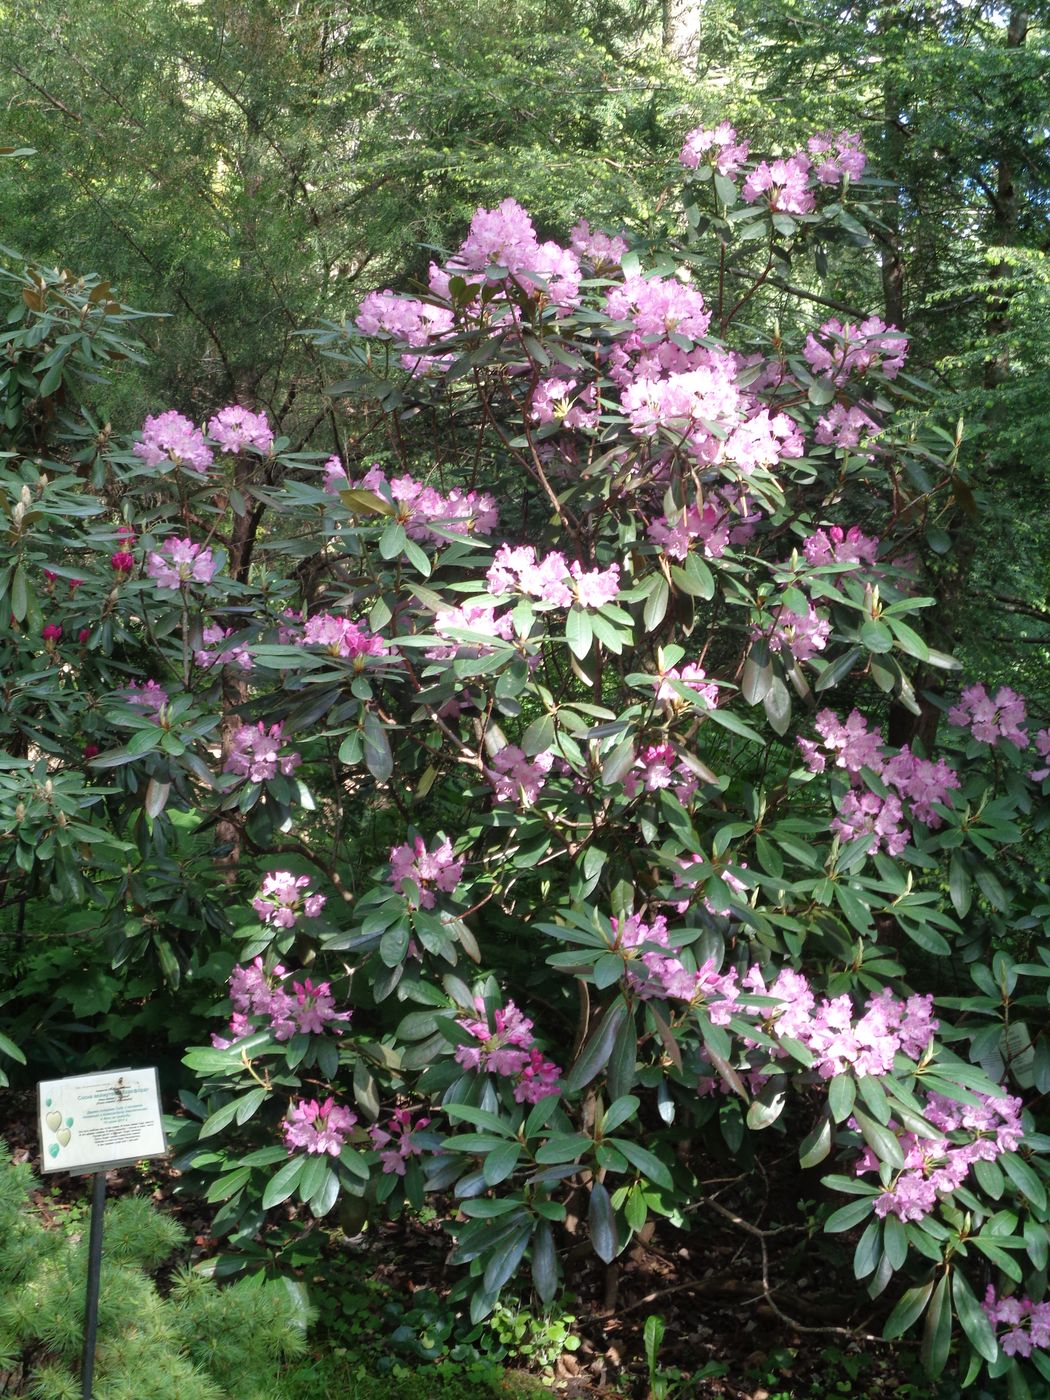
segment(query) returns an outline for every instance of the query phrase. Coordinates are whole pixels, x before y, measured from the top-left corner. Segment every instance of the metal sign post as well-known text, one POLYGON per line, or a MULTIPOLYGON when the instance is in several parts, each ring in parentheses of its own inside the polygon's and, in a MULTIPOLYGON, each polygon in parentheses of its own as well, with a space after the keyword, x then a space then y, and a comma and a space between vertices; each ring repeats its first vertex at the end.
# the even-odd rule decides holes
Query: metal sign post
POLYGON ((38 1107, 42 1172, 64 1171, 93 1177, 82 1362, 82 1400, 92 1400, 98 1321, 107 1170, 167 1154, 156 1069, 114 1070, 41 1082, 38 1086, 38 1107))
POLYGON ((88 1250, 88 1265, 85 1307, 85 1329, 81 1371, 82 1375, 82 1400, 92 1400, 93 1380, 97 1333, 106 1185, 106 1174, 104 1170, 93 1173, 92 1203, 88 1250))

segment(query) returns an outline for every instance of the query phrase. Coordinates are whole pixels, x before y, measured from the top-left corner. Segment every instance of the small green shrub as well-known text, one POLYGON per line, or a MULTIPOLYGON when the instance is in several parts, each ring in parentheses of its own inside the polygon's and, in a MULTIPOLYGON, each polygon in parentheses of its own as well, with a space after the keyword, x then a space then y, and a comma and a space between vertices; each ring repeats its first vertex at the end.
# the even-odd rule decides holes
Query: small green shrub
MULTIPOLYGON (((288 1280, 272 1282, 255 1275, 226 1288, 187 1270, 177 1270, 166 1293, 161 1295, 150 1275, 185 1243, 185 1231, 143 1197, 129 1197, 114 1201, 106 1210, 95 1387, 96 1400, 272 1400, 281 1393, 278 1377, 285 1361, 303 1352, 310 1311, 298 1286, 288 1280)), ((13 1164, 7 1149, 0 1145, 0 1379, 6 1371, 5 1393, 40 1400, 80 1400, 79 1362, 83 1338, 87 1237, 42 1227, 28 1200, 36 1181, 28 1166, 13 1164)))

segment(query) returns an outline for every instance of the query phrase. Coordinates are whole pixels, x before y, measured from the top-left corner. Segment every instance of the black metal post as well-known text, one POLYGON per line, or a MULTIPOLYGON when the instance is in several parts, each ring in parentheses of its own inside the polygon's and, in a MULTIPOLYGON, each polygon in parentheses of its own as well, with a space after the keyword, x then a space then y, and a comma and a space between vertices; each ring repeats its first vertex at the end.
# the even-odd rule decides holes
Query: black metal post
POLYGON ((99 1302, 106 1182, 105 1169, 93 1174, 92 1207, 89 1233, 84 1345, 82 1360, 82 1400, 92 1400, 93 1382, 99 1302))

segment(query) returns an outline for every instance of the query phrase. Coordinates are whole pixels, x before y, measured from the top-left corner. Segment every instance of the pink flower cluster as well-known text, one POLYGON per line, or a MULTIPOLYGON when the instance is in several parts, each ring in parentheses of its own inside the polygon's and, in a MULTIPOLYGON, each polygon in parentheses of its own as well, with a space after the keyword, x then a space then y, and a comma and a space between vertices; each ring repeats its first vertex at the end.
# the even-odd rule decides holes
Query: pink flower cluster
POLYGON ((483 998, 477 997, 474 1002, 481 1019, 457 1019, 456 1024, 477 1043, 457 1046, 454 1059, 465 1069, 489 1073, 515 1080, 514 1097, 518 1103, 538 1103, 541 1099, 560 1093, 561 1068, 544 1057, 532 1034, 533 1022, 522 1014, 512 1001, 488 1015, 483 998))
POLYGON ((188 419, 173 409, 160 415, 147 417, 141 431, 141 440, 133 445, 133 452, 149 466, 155 467, 166 461, 187 467, 200 473, 206 472, 214 460, 212 451, 205 442, 203 433, 188 419))
POLYGON ((836 384, 843 385, 852 374, 862 375, 874 368, 879 368, 884 377, 891 380, 897 376, 905 361, 908 345, 907 337, 895 328, 887 325, 876 315, 856 325, 832 318, 821 325, 818 334, 822 339, 812 333, 808 334, 803 354, 814 373, 833 380, 836 384))
POLYGON ((750 144, 748 140, 739 141, 735 130, 729 122, 723 122, 713 129, 695 128, 687 134, 679 156, 680 163, 687 168, 695 169, 705 161, 710 164, 722 175, 732 177, 738 172, 747 158, 750 144))
POLYGON ((529 759, 518 746, 507 744, 492 759, 484 771, 493 789, 497 801, 518 803, 523 806, 533 805, 544 786, 555 760, 553 750, 546 750, 529 759))
POLYGON ((173 590, 192 582, 207 584, 212 580, 218 566, 209 548, 195 543, 188 538, 178 538, 172 537, 162 543, 156 551, 151 551, 147 557, 146 574, 154 580, 158 587, 173 590))
POLYGON ((1026 1296, 998 1297, 995 1286, 989 1283, 981 1306, 994 1328, 1003 1327, 1008 1329, 997 1338, 1004 1355, 1029 1357, 1033 1349, 1050 1349, 1050 1301, 1034 1303, 1026 1296))
POLYGON ((627 982, 640 998, 665 997, 686 1001, 707 1003, 712 1022, 724 1026, 740 1008, 735 999, 737 991, 737 972, 732 970, 723 976, 718 974, 714 960, 709 958, 699 970, 689 970, 675 954, 679 951, 671 945, 665 916, 657 914, 648 925, 635 913, 620 920, 613 917, 610 921, 616 934, 615 948, 635 954, 627 963, 627 982))
POLYGON ((371 633, 365 624, 352 622, 344 616, 325 614, 317 614, 306 621, 302 640, 308 644, 323 647, 333 656, 355 660, 370 656, 378 657, 388 655, 390 650, 382 637, 371 633))
MULTIPOLYGON (((905 1166, 875 1200, 875 1213, 882 1218, 892 1213, 904 1221, 920 1221, 936 1207, 938 1194, 948 1195, 962 1185, 976 1161, 991 1162, 1004 1153, 1014 1151, 1022 1141, 1021 1099, 1008 1096, 996 1097, 975 1093, 976 1105, 963 1104, 931 1092, 923 1108, 923 1117, 942 1134, 930 1139, 902 1130, 890 1121, 902 1149, 905 1166)), ((858 1175, 879 1171, 880 1161, 870 1147, 863 1149, 854 1169, 858 1175)))
POLYGON ((706 494, 703 503, 691 504, 672 514, 657 517, 646 527, 649 538, 660 545, 664 554, 679 561, 684 560, 695 542, 699 542, 706 558, 721 558, 729 545, 746 543, 754 533, 754 527, 763 514, 752 505, 746 491, 728 485, 706 494))
POLYGON ((787 651, 798 662, 808 661, 825 648, 831 629, 829 620, 810 605, 806 614, 800 615, 786 608, 780 609, 771 628, 753 627, 752 638, 766 640, 770 650, 776 653, 787 651))
POLYGON ((908 746, 891 756, 884 745, 880 728, 869 729, 867 718, 854 709, 844 723, 830 709, 818 712, 814 724, 823 744, 802 738, 798 740, 807 768, 812 772, 824 772, 829 758, 848 774, 853 787, 841 803, 839 815, 830 826, 845 842, 865 834, 874 834, 873 852, 885 847, 890 854, 899 854, 907 843, 907 834, 900 826, 904 812, 902 803, 908 803, 909 817, 935 829, 942 823, 935 806, 951 804, 950 792, 959 788, 959 778, 943 759, 933 761, 916 756, 908 746), (864 767, 870 770, 895 792, 882 797, 873 792, 859 790, 864 767))
POLYGON ((643 792, 651 792, 667 788, 672 789, 680 802, 685 806, 691 802, 698 788, 697 777, 679 757, 677 751, 670 742, 647 745, 639 750, 633 767, 622 780, 626 797, 633 799, 643 792))
POLYGON ((1028 777, 1035 782, 1043 782, 1050 776, 1050 728, 1036 732, 1033 742, 1040 758, 1048 765, 1040 769, 1030 771, 1028 777))
POLYGON ((896 999, 888 988, 869 998, 859 1019, 849 995, 821 999, 820 1006, 806 977, 789 969, 782 970, 768 989, 761 968, 754 966, 743 977, 742 986, 760 996, 776 998, 782 1005, 757 1012, 765 1031, 799 1040, 814 1056, 814 1070, 825 1080, 851 1069, 857 1075, 883 1076, 892 1072, 895 1054, 901 1053, 917 1061, 926 1050, 939 1023, 933 1016, 932 996, 913 995, 904 1000, 896 999))
POLYGON ((881 432, 880 426, 859 406, 848 407, 835 402, 818 420, 815 432, 815 439, 818 444, 831 445, 844 449, 858 447, 862 438, 876 438, 881 432))
POLYGON ((254 725, 241 725, 232 736, 230 750, 223 766, 223 771, 246 777, 253 783, 265 782, 277 776, 278 770, 284 777, 290 777, 302 763, 299 752, 281 755, 280 751, 283 740, 283 725, 279 722, 268 727, 261 721, 254 725))
POLYGON ((628 247, 626 240, 619 236, 611 236, 598 230, 592 231, 586 219, 581 219, 570 232, 570 246, 580 259, 591 264, 592 268, 596 273, 609 272, 619 267, 620 262, 628 247))
POLYGON ((816 199, 810 187, 809 177, 812 163, 804 153, 797 152, 789 158, 775 160, 771 163, 763 161, 746 176, 742 189, 742 197, 746 203, 754 203, 764 197, 771 211, 799 215, 810 213, 816 208, 816 199))
POLYGON ((511 613, 509 609, 497 617, 496 605, 467 603, 463 607, 439 610, 435 615, 434 630, 438 635, 449 640, 450 645, 430 647, 426 653, 428 659, 450 659, 461 655, 490 653, 498 641, 509 642, 513 634, 511 613), (481 634, 478 639, 469 641, 456 639, 452 634, 458 631, 481 634))
POLYGON ((830 184, 838 183, 844 176, 856 181, 862 176, 866 165, 866 157, 860 135, 843 130, 836 134, 828 132, 808 138, 807 147, 811 155, 819 161, 816 172, 817 178, 821 183, 830 184))
POLYGON ((606 296, 606 309, 612 318, 630 323, 639 335, 667 337, 676 334, 696 341, 707 333, 711 316, 699 291, 673 277, 645 277, 637 275, 610 289, 606 296))
POLYGON ((212 1045, 223 1050, 257 1029, 271 1029, 277 1041, 286 1041, 296 1034, 320 1035, 330 1029, 333 1034, 341 1034, 340 1023, 350 1020, 350 1011, 337 1012, 329 983, 314 984, 310 979, 292 980, 292 991, 287 991, 285 985, 291 974, 279 964, 267 975, 261 956, 247 966, 235 966, 230 974, 229 989, 233 1012, 229 1028, 229 1039, 212 1034, 212 1045))
POLYGON ((445 838, 430 852, 422 838, 416 837, 411 844, 407 843, 392 848, 390 854, 390 882, 397 893, 410 896, 404 888, 405 881, 413 881, 418 891, 419 907, 429 909, 434 908, 436 892, 453 893, 463 877, 464 861, 455 859, 450 840, 445 838))
POLYGON ((818 530, 803 541, 803 553, 808 563, 815 566, 832 563, 875 564, 880 541, 876 538, 863 535, 858 526, 852 526, 845 530, 841 526, 836 525, 818 530))
POLYGON ((386 334, 415 348, 426 347, 434 338, 450 333, 455 323, 450 309, 411 298, 400 297, 389 289, 368 294, 361 303, 356 323, 359 330, 366 335, 386 334))
POLYGON ((670 682, 677 682, 695 693, 710 708, 716 708, 718 701, 718 686, 708 682, 705 670, 697 663, 688 663, 679 668, 671 667, 660 672, 653 679, 657 687, 655 699, 677 705, 683 705, 683 698, 670 682))
POLYGON ((226 453, 237 454, 250 447, 265 455, 273 451, 274 435, 265 413, 255 413, 240 405, 230 405, 222 409, 208 421, 208 434, 226 453))
POLYGON ((329 1097, 323 1102, 300 1100, 291 1106, 288 1118, 283 1125, 285 1142, 290 1152, 300 1149, 312 1154, 338 1156, 351 1130, 357 1121, 356 1115, 346 1108, 335 1104, 333 1097, 329 1097))
POLYGON ((974 738, 994 746, 1003 738, 1024 750, 1029 742, 1026 727, 1026 710, 1024 698, 1005 685, 991 698, 982 684, 964 688, 957 702, 948 712, 948 719, 951 724, 964 728, 969 728, 974 738))
POLYGON ((154 719, 159 718, 160 712, 169 702, 169 694, 152 679, 148 679, 144 684, 133 680, 124 695, 127 704, 140 707, 154 719))
POLYGON ((567 429, 596 428, 600 419, 600 411, 597 404, 597 390, 593 384, 578 388, 576 379, 546 378, 536 384, 529 401, 529 418, 541 424, 557 422, 567 429))
POLYGON ((569 608, 575 603, 582 607, 600 608, 615 599, 619 591, 619 564, 614 564, 603 570, 586 571, 578 561, 568 562, 560 552, 552 552, 539 561, 532 546, 514 547, 504 543, 498 550, 486 576, 488 591, 497 597, 509 592, 518 592, 559 608, 569 608))
POLYGON ((421 1155, 425 1148, 414 1140, 414 1134, 426 1129, 432 1120, 425 1115, 413 1120, 417 1110, 400 1108, 393 1111, 386 1128, 381 1128, 377 1123, 367 1128, 374 1148, 379 1152, 381 1168, 385 1174, 392 1174, 403 1177, 406 1171, 406 1162, 412 1155, 421 1155))
POLYGON ((373 465, 362 479, 349 483, 338 458, 333 456, 326 465, 325 490, 334 493, 346 488, 350 484, 356 489, 369 490, 392 501, 397 509, 397 518, 404 526, 409 537, 419 541, 432 540, 440 542, 443 535, 490 534, 498 525, 498 512, 494 498, 488 493, 454 488, 446 494, 405 474, 399 477, 388 478, 378 465, 373 465))
POLYGON ((202 638, 205 646, 194 650, 194 662, 198 667, 209 668, 214 666, 235 665, 244 670, 252 670, 253 661, 250 651, 243 645, 225 648, 216 645, 234 635, 234 629, 224 629, 217 625, 209 625, 203 629, 202 638))
POLYGON ((326 902, 325 896, 311 892, 311 878, 305 875, 298 876, 286 871, 271 871, 265 875, 260 890, 252 900, 252 907, 263 923, 272 925, 277 928, 288 929, 294 927, 301 917, 315 918, 319 916, 326 902))

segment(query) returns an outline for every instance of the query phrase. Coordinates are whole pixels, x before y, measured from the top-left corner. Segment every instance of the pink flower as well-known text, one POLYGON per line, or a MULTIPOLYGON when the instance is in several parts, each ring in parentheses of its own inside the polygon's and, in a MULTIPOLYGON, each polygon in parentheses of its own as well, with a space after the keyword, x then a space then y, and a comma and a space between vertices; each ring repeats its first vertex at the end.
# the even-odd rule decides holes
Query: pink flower
POLYGON ((581 219, 570 232, 570 242, 572 248, 578 257, 590 263, 596 273, 608 272, 618 267, 628 247, 626 240, 621 237, 608 235, 598 230, 592 231, 586 219, 581 219))
POLYGON ((816 206, 816 200, 809 188, 809 172, 812 164, 805 154, 798 152, 789 158, 760 163, 745 179, 742 190, 742 197, 746 203, 753 203, 765 196, 771 211, 791 214, 804 214, 812 212, 816 206))
POLYGON ((873 565, 876 560, 879 544, 878 538, 865 536, 856 525, 846 530, 838 525, 818 530, 803 541, 803 552, 808 563, 815 566, 835 562, 873 565))
POLYGON ((280 754, 283 741, 283 726, 279 722, 267 728, 261 720, 255 725, 241 725, 232 736, 230 749, 222 770, 246 777, 253 783, 261 783, 275 778, 279 770, 284 777, 290 777, 301 764, 300 753, 280 754))
POLYGON ((202 638, 205 646, 194 651, 194 660, 196 665, 203 668, 226 665, 235 665, 244 670, 252 670, 253 660, 250 651, 242 645, 224 649, 218 646, 215 650, 207 649, 235 634, 233 629, 224 629, 216 625, 209 625, 203 629, 202 638))
POLYGON ((780 610, 771 632, 756 627, 752 631, 753 638, 765 638, 771 651, 778 652, 786 650, 800 663, 809 660, 825 647, 830 634, 830 622, 819 614, 811 605, 805 615, 799 615, 786 608, 780 610))
POLYGON ((305 625, 303 640, 308 644, 324 647, 331 655, 356 661, 369 656, 385 656, 390 652, 383 638, 371 633, 365 624, 352 622, 346 617, 327 614, 320 614, 308 619, 305 625))
POLYGON ((130 553, 126 551, 117 551, 111 555, 110 563, 114 571, 119 574, 129 574, 133 571, 135 564, 134 556, 130 553))
POLYGON ((133 452, 149 466, 157 466, 164 462, 171 462, 204 473, 213 461, 213 453, 206 445, 202 432, 189 420, 173 409, 160 415, 147 417, 142 429, 142 440, 133 446, 133 452))
POLYGON ((876 792, 852 790, 843 797, 838 815, 830 824, 830 830, 846 842, 864 835, 872 835, 876 839, 869 845, 868 854, 874 854, 884 848, 891 855, 901 854, 908 842, 908 832, 900 826, 903 819, 901 803, 896 797, 889 795, 882 799, 876 792))
POLYGON ((424 1153, 424 1147, 414 1140, 414 1134, 423 1131, 431 1122, 430 1116, 422 1116, 412 1122, 416 1110, 400 1108, 394 1110, 385 1130, 376 1124, 369 1127, 368 1132, 374 1148, 379 1152, 382 1171, 387 1174, 405 1175, 407 1158, 424 1153))
POLYGON ((867 163, 861 136, 843 130, 836 134, 827 132, 810 138, 807 144, 809 152, 818 160, 817 177, 821 183, 832 184, 837 183, 847 176, 852 180, 860 179, 867 163))
POLYGON ((974 738, 994 746, 1003 738, 1023 749, 1029 745, 1026 727, 1026 710, 1024 698, 1008 687, 1000 687, 994 697, 990 697, 983 685, 977 684, 963 690, 957 703, 948 711, 948 719, 951 724, 961 727, 969 727, 974 738))
POLYGON ((731 177, 737 173, 748 156, 749 144, 747 140, 738 143, 736 130, 726 121, 713 129, 696 128, 688 133, 679 156, 680 163, 685 167, 695 169, 701 164, 704 157, 720 174, 731 177))
POLYGON ((450 841, 446 838, 429 852, 422 838, 416 837, 411 844, 405 843, 390 850, 390 882, 397 893, 415 898, 403 889, 406 881, 413 881, 419 893, 419 907, 430 909, 434 907, 436 892, 453 893, 462 879, 464 862, 455 859, 450 841))
POLYGON ((311 881, 308 875, 297 876, 287 871, 272 871, 265 875, 260 890, 252 900, 252 906, 263 923, 286 929, 295 926, 300 917, 318 917, 325 902, 325 897, 310 891, 311 881))
POLYGON ((175 589, 192 582, 207 584, 212 580, 217 568, 211 549, 195 543, 189 539, 172 537, 161 544, 158 550, 149 553, 146 565, 146 572, 160 588, 175 589))
POLYGON ((609 290, 606 296, 606 311, 614 319, 630 321, 639 335, 668 337, 676 333, 696 341, 707 333, 711 317, 700 292, 672 277, 651 277, 633 276, 609 290))
POLYGON ((536 800, 546 781, 554 760, 553 751, 548 750, 536 755, 531 759, 527 758, 521 749, 513 745, 506 745, 492 758, 491 763, 484 771, 494 790, 496 800, 517 803, 530 807, 536 800))
POLYGON ((60 625, 52 624, 48 624, 43 627, 41 635, 46 644, 56 644, 61 637, 63 628, 60 625))
POLYGON ((1050 728, 1036 732, 1033 742, 1039 755, 1048 765, 1041 769, 1030 771, 1028 777, 1035 782, 1041 782, 1050 776, 1050 728))
POLYGON ((903 366, 908 347, 907 337, 895 328, 887 325, 876 315, 856 325, 849 323, 844 324, 833 318, 823 323, 819 330, 820 340, 812 334, 807 336, 803 355, 815 373, 843 385, 852 374, 864 374, 878 367, 886 379, 894 379, 903 366))
POLYGON ((289 1150, 301 1149, 311 1154, 338 1156, 357 1118, 351 1111, 334 1103, 333 1097, 329 1097, 321 1104, 315 1101, 300 1100, 290 1108, 289 1116, 283 1126, 284 1139, 289 1150))
POLYGON ((716 707, 718 702, 718 688, 714 684, 706 683, 706 671, 696 663, 688 663, 680 668, 669 668, 661 672, 653 680, 657 686, 656 699, 680 706, 683 702, 681 695, 670 683, 675 681, 696 693, 710 709, 716 707))
POLYGON ((148 679, 145 684, 135 681, 131 682, 124 696, 127 704, 139 707, 148 712, 151 718, 157 719, 163 708, 169 704, 169 694, 152 679, 148 679))
POLYGON ((420 348, 429 344, 433 338, 448 334, 453 328, 454 322, 451 310, 414 299, 400 296, 389 290, 371 292, 361 301, 356 324, 361 333, 371 336, 384 333, 413 347, 420 348))
POLYGON ((226 453, 237 454, 250 447, 265 455, 272 451, 274 436, 265 413, 254 413, 238 404, 222 408, 208 423, 208 434, 226 453))
POLYGON ((864 410, 856 406, 850 408, 835 402, 818 420, 815 433, 815 442, 825 445, 833 445, 843 449, 858 447, 862 438, 875 438, 881 433, 881 428, 864 410))

